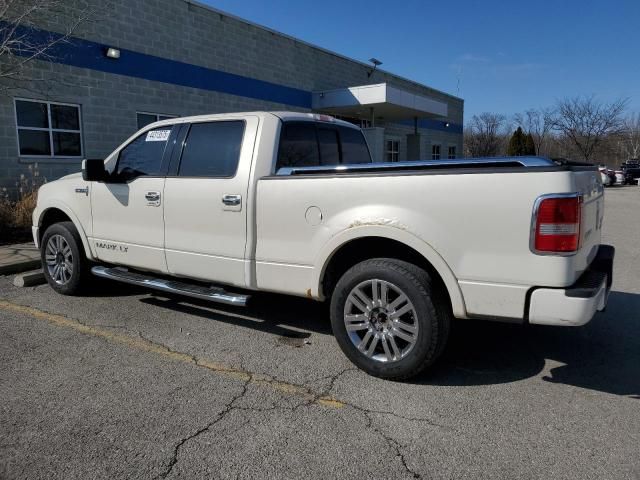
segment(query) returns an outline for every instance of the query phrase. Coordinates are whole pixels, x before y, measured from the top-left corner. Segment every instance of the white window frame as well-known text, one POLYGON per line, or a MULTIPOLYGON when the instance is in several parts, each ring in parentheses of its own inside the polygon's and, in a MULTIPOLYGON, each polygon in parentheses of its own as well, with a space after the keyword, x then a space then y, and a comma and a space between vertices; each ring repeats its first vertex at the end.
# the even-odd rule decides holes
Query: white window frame
POLYGON ((399 161, 400 143, 400 139, 387 137, 385 140, 385 147, 384 156, 385 162, 392 161, 390 162, 395 162, 399 161), (388 148, 389 142, 393 142, 392 143, 391 149, 388 148), (391 154, 391 160, 388 160, 388 154, 391 154), (393 148, 394 146, 395 143, 395 149, 393 148), (394 158, 395 155, 395 160, 394 158))
POLYGON ((442 148, 441 144, 440 144, 435 143, 431 145, 432 149, 431 158, 433 160, 440 160, 442 157, 442 148), (434 153, 434 148, 437 147, 438 149, 438 154, 434 153))
POLYGON ((84 158, 84 144, 82 122, 82 109, 80 104, 67 103, 16 97, 14 99, 14 113, 16 132, 16 138, 19 158, 31 158, 56 160, 61 159, 71 159, 75 160, 84 158), (48 128, 36 127, 23 127, 18 125, 17 110, 17 102, 20 101, 45 104, 47 105, 48 128), (45 131, 49 133, 49 137, 50 155, 21 154, 20 147, 19 130, 45 131), (51 105, 55 105, 76 107, 78 111, 79 130, 53 128, 51 120, 51 105), (53 132, 70 133, 77 133, 80 137, 80 155, 75 156, 69 155, 55 155, 53 140, 53 132))
POLYGON ((156 120, 153 123, 161 120, 159 118, 160 116, 167 117, 164 120, 180 117, 177 115, 152 112, 140 111, 136 111, 136 128, 138 125, 138 117, 137 119, 138 114, 140 114, 154 116, 156 120))
POLYGON ((447 155, 447 159, 456 159, 458 154, 457 149, 457 145, 448 145, 447 155), (455 149, 454 150, 454 155, 452 158, 450 151, 451 148, 455 149))

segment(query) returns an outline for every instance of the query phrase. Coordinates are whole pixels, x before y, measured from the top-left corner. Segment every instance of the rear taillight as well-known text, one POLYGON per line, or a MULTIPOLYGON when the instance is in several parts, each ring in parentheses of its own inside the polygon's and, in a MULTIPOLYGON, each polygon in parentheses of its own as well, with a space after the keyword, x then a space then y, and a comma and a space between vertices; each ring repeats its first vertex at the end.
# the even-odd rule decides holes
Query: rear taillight
POLYGON ((533 242, 533 248, 536 253, 569 253, 577 251, 580 246, 581 217, 582 197, 578 195, 570 196, 550 196, 539 199, 534 215, 535 227, 533 242))

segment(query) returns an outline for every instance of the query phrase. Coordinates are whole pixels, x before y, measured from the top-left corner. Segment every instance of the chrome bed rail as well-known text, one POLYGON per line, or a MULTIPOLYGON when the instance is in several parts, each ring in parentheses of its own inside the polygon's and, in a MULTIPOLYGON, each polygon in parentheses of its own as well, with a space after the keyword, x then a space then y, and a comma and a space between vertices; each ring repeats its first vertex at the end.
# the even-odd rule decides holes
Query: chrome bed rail
POLYGON ((455 168, 467 169, 471 168, 512 167, 552 167, 557 165, 554 161, 543 157, 498 157, 494 158, 476 158, 427 161, 429 160, 394 162, 366 163, 360 164, 321 166, 297 167, 282 167, 278 169, 276 176, 287 176, 309 174, 339 174, 344 173, 367 172, 421 170, 455 168))

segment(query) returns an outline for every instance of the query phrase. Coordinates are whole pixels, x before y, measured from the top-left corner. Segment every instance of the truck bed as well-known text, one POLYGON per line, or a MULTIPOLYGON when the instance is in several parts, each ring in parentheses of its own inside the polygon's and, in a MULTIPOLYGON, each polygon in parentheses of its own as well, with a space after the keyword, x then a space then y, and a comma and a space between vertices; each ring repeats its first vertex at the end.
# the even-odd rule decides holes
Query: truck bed
POLYGON ((485 159, 281 169, 274 175, 263 177, 257 183, 257 238, 256 265, 259 288, 304 294, 310 286, 313 297, 322 293, 312 290, 317 284, 313 276, 323 267, 316 262, 331 254, 332 245, 363 235, 380 236, 398 240, 417 250, 431 262, 442 262, 442 270, 450 271, 453 285, 464 293, 467 314, 522 317, 527 291, 536 286, 560 288, 572 285, 594 259, 599 246, 603 207, 603 191, 593 165, 561 164, 545 159, 485 159), (580 250, 571 256, 534 254, 530 244, 533 213, 536 198, 546 194, 563 194, 577 192, 583 199, 583 228, 580 250))

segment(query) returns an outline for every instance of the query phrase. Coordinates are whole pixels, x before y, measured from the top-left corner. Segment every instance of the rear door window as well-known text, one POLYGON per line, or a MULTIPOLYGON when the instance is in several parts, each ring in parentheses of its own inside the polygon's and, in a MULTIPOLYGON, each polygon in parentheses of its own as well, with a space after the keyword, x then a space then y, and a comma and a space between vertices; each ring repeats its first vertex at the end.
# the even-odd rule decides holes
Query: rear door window
POLYGON ((134 178, 140 176, 159 176, 162 172, 162 161, 164 153, 173 126, 169 125, 150 130, 140 135, 120 151, 116 171, 116 176, 125 180, 134 178))
POLYGON ((244 131, 244 121, 218 121, 192 124, 185 141, 178 173, 179 176, 203 177, 233 177, 237 170, 244 131))

